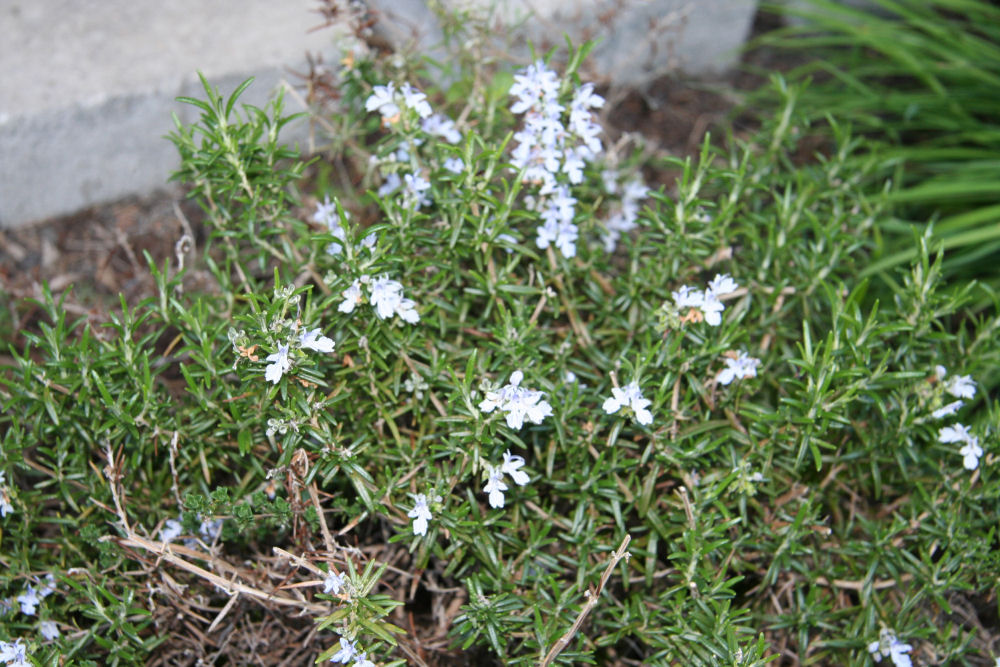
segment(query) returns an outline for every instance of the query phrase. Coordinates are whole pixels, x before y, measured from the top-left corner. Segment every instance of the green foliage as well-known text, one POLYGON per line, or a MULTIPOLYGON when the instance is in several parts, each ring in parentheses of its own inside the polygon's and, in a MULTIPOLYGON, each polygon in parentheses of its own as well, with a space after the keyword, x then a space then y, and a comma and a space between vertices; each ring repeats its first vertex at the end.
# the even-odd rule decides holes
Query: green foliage
MULTIPOLYGON (((827 121, 851 125, 866 141, 865 156, 877 159, 879 167, 864 184, 873 192, 891 182, 892 213, 879 222, 882 243, 865 273, 883 273, 891 279, 894 271, 917 259, 919 250, 911 241, 913 227, 931 226, 934 246, 946 250, 944 274, 959 283, 976 277, 996 289, 1000 284, 992 259, 1000 252, 1000 198, 995 184, 1000 180, 1000 133, 996 100, 1000 91, 1000 9, 986 0, 876 0, 864 8, 830 0, 811 0, 800 10, 777 4, 770 9, 798 16, 804 22, 763 36, 763 44, 806 56, 809 62, 786 75, 794 82, 812 81, 799 91, 798 111, 808 134, 821 134, 827 121)), ((766 91, 755 102, 770 112, 780 101, 766 91)))
POLYGON ((278 136, 282 127, 295 119, 298 115, 283 116, 283 96, 281 90, 266 110, 243 104, 243 113, 234 112, 239 96, 254 82, 251 78, 241 84, 226 100, 198 73, 208 100, 185 97, 177 99, 201 110, 200 121, 187 127, 174 114, 174 121, 177 131, 169 136, 181 154, 182 165, 173 178, 192 184, 192 192, 209 207, 210 219, 220 226, 240 223, 250 226, 256 221, 267 222, 286 214, 287 186, 296 180, 301 172, 301 164, 279 169, 279 161, 297 158, 298 153, 279 143, 278 136))
MULTIPOLYGON (((846 126, 835 126, 830 152, 802 160, 797 88, 784 88, 784 107, 745 144, 719 150, 707 142, 698 159, 647 161, 640 147, 619 150, 586 166, 575 184, 575 255, 538 242, 540 187, 510 163, 523 121, 508 111, 510 75, 481 66, 430 99, 438 110, 463 121, 455 144, 423 130, 418 109, 403 103, 393 114, 365 113, 365 100, 394 73, 390 64, 366 58, 340 72, 342 126, 340 166, 359 169, 360 188, 327 181, 311 223, 293 188, 304 166, 276 141, 281 105, 234 114, 242 87, 227 99, 207 86, 202 119, 172 135, 184 159, 179 174, 208 213, 212 233, 200 261, 217 280, 212 290, 189 291, 173 267, 150 265, 160 293, 144 303, 125 304, 107 325, 71 320, 50 293, 3 376, 3 469, 13 510, 3 520, 0 597, 13 597, 51 571, 59 584, 39 609, 63 628, 60 640, 32 643, 33 655, 140 664, 170 643, 167 610, 196 594, 215 615, 306 614, 317 621, 310 657, 328 661, 349 641, 381 665, 454 650, 475 652, 481 663, 537 664, 566 638, 555 663, 764 665, 784 654, 817 664, 868 664, 867 646, 887 627, 923 657, 966 665, 989 653, 972 629, 997 581, 997 406, 986 390, 998 380, 996 295, 982 284, 949 284, 930 229, 915 238, 917 253, 894 276, 888 297, 875 301, 865 278, 892 197, 865 187, 881 167, 846 126), (606 246, 625 186, 643 168, 675 174, 672 184, 640 198, 632 228, 606 246), (553 412, 515 423, 501 409, 485 409, 517 371, 553 412), (674 293, 726 273, 740 285, 720 292, 718 326, 706 309, 681 305, 674 293), (953 399, 937 365, 973 378, 980 388, 955 417, 935 420, 931 414, 953 399), (961 418, 986 450, 974 472, 964 468, 959 443, 940 442, 939 429, 961 418), (394 175, 426 177, 426 196, 377 190, 394 175), (605 410, 605 401, 634 383, 650 403, 605 410), (759 360, 754 372, 728 383, 722 374, 742 351, 759 360), (502 508, 484 490, 497 475, 508 481, 502 508), (528 484, 500 464, 523 456, 528 484), (181 535, 167 548, 159 539, 175 519, 181 535), (169 597, 169 581, 183 582, 187 595, 169 597), (628 558, 614 554, 629 535, 628 558), (415 518, 428 512, 426 535, 415 518)), ((35 636, 37 618, 13 611, 0 639, 35 636)), ((557 93, 568 107, 579 84, 572 66, 557 93)))

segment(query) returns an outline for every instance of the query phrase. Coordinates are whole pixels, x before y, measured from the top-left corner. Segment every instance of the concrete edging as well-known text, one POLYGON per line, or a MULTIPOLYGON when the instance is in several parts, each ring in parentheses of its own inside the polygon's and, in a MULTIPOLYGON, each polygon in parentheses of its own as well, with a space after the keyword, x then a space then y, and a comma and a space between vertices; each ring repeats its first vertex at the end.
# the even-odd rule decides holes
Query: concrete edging
MULTIPOLYGON (((286 66, 301 67, 307 52, 320 52, 336 59, 335 33, 328 30, 309 31, 325 22, 314 0, 169 0, 110 0, 85 4, 69 0, 12 0, 0 6, 5 38, 0 45, 0 229, 74 212, 101 203, 162 188, 178 162, 175 147, 163 137, 172 130, 171 111, 189 123, 197 110, 174 101, 178 95, 203 96, 195 71, 200 70, 226 94, 250 74, 258 78, 243 99, 260 107, 286 74, 286 66)), ((514 23, 528 11, 535 12, 519 39, 541 46, 562 43, 564 31, 577 43, 592 37, 604 38, 590 57, 587 76, 632 85, 679 66, 695 73, 724 69, 734 63, 756 10, 756 0, 581 0, 569 3, 552 0, 506 0, 500 20, 514 23)), ((383 28, 398 45, 414 41, 429 51, 440 37, 440 26, 425 0, 369 0, 369 5, 383 13, 383 28)), ((441 0, 446 7, 475 4, 483 7, 494 0, 441 0)), ((285 140, 305 136, 301 126, 287 128, 285 140)), ((288 111, 298 111, 289 99, 288 111)))
MULTIPOLYGON (((308 31, 324 22, 310 0, 275 2, 268 0, 172 0, 164 4, 143 0, 111 0, 83 4, 67 0, 13 0, 0 6, 5 38, 0 41, 0 165, 0 228, 17 226, 76 211, 92 205, 166 187, 169 174, 179 164, 176 149, 164 136, 174 129, 171 111, 187 122, 196 117, 197 109, 174 101, 180 94, 204 98, 196 72, 202 72, 226 94, 251 75, 257 79, 241 100, 261 107, 287 74, 286 66, 302 68, 306 52, 335 52, 331 31, 308 31)), ((288 111, 301 110, 286 96, 288 111)))

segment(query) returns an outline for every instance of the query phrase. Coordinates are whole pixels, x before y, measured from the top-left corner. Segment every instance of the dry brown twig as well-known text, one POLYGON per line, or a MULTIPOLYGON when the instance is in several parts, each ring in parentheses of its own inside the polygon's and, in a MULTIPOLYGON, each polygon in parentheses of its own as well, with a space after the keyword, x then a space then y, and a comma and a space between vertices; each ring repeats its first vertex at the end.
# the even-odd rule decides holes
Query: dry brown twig
MULTIPOLYGON (((186 554, 192 550, 143 537, 135 532, 128 521, 123 505, 122 491, 120 485, 122 473, 109 444, 104 449, 109 462, 102 471, 109 482, 116 514, 122 525, 124 537, 108 536, 101 537, 101 541, 113 541, 124 547, 130 547, 155 555, 158 561, 164 561, 201 578, 213 584, 233 597, 212 626, 216 625, 235 602, 236 598, 241 594, 247 597, 276 605, 297 607, 301 610, 316 613, 329 613, 329 605, 311 603, 304 600, 279 595, 272 591, 263 591, 235 580, 223 577, 183 558, 180 554, 186 554)), ((198 553, 197 557, 204 558, 209 555, 198 553)))
POLYGON ((586 590, 585 595, 587 600, 570 629, 554 644, 552 648, 544 657, 540 663, 540 667, 548 667, 563 649, 567 646, 582 624, 586 617, 597 603, 599 597, 617 564, 624 558, 627 562, 631 555, 627 550, 631 537, 627 533, 620 546, 613 554, 601 577, 596 591, 586 590))
POLYGON ((134 533, 130 528, 124 537, 105 536, 101 541, 114 541, 123 546, 137 548, 156 555, 160 559, 216 585, 230 595, 242 594, 251 598, 283 606, 291 606, 315 613, 329 613, 329 606, 307 602, 303 600, 278 595, 272 592, 263 591, 234 580, 229 580, 186 560, 175 554, 169 544, 147 539, 134 533))
MULTIPOLYGON (((212 585, 229 597, 220 609, 199 604, 186 592, 187 586, 177 582, 165 572, 166 568, 159 570, 165 581, 164 589, 180 602, 185 632, 203 653, 210 645, 215 646, 217 656, 232 650, 245 650, 247 646, 227 648, 235 628, 245 622, 245 615, 238 613, 241 600, 252 600, 266 607, 279 607, 296 612, 291 616, 285 614, 272 617, 322 616, 331 614, 332 606, 328 603, 311 602, 300 594, 300 589, 321 586, 329 572, 338 572, 332 561, 336 559, 343 568, 350 554, 379 562, 378 558, 360 550, 338 544, 326 523, 315 482, 304 484, 308 474, 308 459, 304 456, 297 457, 298 475, 320 517, 320 525, 327 551, 324 559, 330 563, 329 571, 323 569, 305 555, 298 555, 274 546, 275 564, 290 563, 309 572, 317 578, 290 584, 285 576, 276 586, 266 577, 259 581, 254 580, 253 573, 239 568, 214 554, 179 544, 158 541, 139 534, 129 521, 126 511, 127 499, 122 484, 123 478, 121 453, 117 455, 109 442, 103 447, 107 462, 102 471, 92 462, 95 471, 108 479, 114 506, 99 505, 118 518, 120 534, 103 536, 100 540, 117 543, 133 558, 148 565, 150 572, 165 562, 212 585)), ((427 665, 424 659, 410 647, 400 644, 401 648, 412 664, 427 665)), ((404 579, 416 577, 411 573, 385 562, 386 568, 404 579)), ((267 630, 255 626, 238 631, 256 635, 267 630)), ((295 653, 285 659, 285 664, 294 664, 303 657, 295 653)), ((272 578, 278 576, 272 569, 265 573, 272 578)), ((344 595, 337 596, 342 602, 348 598, 344 595)), ((316 634, 313 627, 308 638, 316 634)))
POLYGON ((176 466, 176 457, 178 453, 179 431, 174 430, 172 437, 168 446, 169 462, 172 478, 171 488, 175 498, 178 507, 182 507, 182 502, 179 491, 179 478, 176 466))

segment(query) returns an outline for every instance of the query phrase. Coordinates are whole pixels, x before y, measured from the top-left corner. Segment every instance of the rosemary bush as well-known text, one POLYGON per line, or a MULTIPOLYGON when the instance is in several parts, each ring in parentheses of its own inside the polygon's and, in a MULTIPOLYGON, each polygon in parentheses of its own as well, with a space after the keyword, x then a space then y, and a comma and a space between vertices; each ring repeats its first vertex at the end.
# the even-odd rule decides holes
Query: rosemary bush
POLYGON ((859 141, 841 129, 830 154, 801 160, 795 96, 744 145, 706 146, 698 159, 653 159, 642 145, 603 138, 592 114, 603 102, 576 74, 586 50, 571 50, 517 69, 469 57, 443 90, 416 64, 353 51, 338 72, 336 109, 317 109, 317 122, 336 130, 316 184, 304 191, 303 162, 277 139, 285 118, 280 98, 260 110, 206 87, 199 120, 171 135, 184 161, 178 174, 204 209, 209 239, 185 265, 150 263, 159 296, 123 307, 105 325, 71 318, 50 293, 3 375, 2 656, 45 664, 194 663, 200 637, 228 628, 247 663, 256 661, 249 631, 282 624, 288 644, 270 648, 269 659, 370 664, 869 664, 874 657, 925 664, 987 664, 998 649, 983 630, 997 619, 996 386, 998 361, 996 294, 978 284, 943 285, 940 254, 928 251, 928 234, 915 236, 916 258, 897 272, 891 299, 875 302, 863 278, 888 201, 860 186, 876 163, 858 158, 859 141), (211 287, 195 290, 184 280, 194 266, 211 274, 211 287), (966 305, 984 298, 990 309, 971 314, 966 305))

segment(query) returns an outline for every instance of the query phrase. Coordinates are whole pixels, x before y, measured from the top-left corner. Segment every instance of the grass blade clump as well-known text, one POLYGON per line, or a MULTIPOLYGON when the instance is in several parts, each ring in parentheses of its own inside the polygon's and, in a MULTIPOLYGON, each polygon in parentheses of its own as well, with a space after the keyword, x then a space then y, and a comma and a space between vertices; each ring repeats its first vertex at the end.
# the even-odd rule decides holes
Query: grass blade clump
POLYGON ((1000 176, 1000 132, 995 103, 1000 91, 1000 9, 987 0, 875 0, 864 8, 827 0, 810 0, 800 8, 773 6, 772 11, 786 12, 801 20, 793 26, 765 35, 760 43, 804 56, 809 61, 786 75, 794 81, 812 80, 800 95, 799 110, 817 133, 829 117, 840 124, 849 123, 866 141, 866 154, 877 156, 881 166, 867 186, 875 190, 891 182, 892 214, 879 224, 884 241, 866 274, 880 273, 907 265, 920 253, 911 241, 911 231, 933 223, 932 234, 936 246, 945 250, 945 275, 953 279, 983 278, 994 290, 1000 283, 991 259, 1000 251, 1000 201, 995 184, 1000 176))

